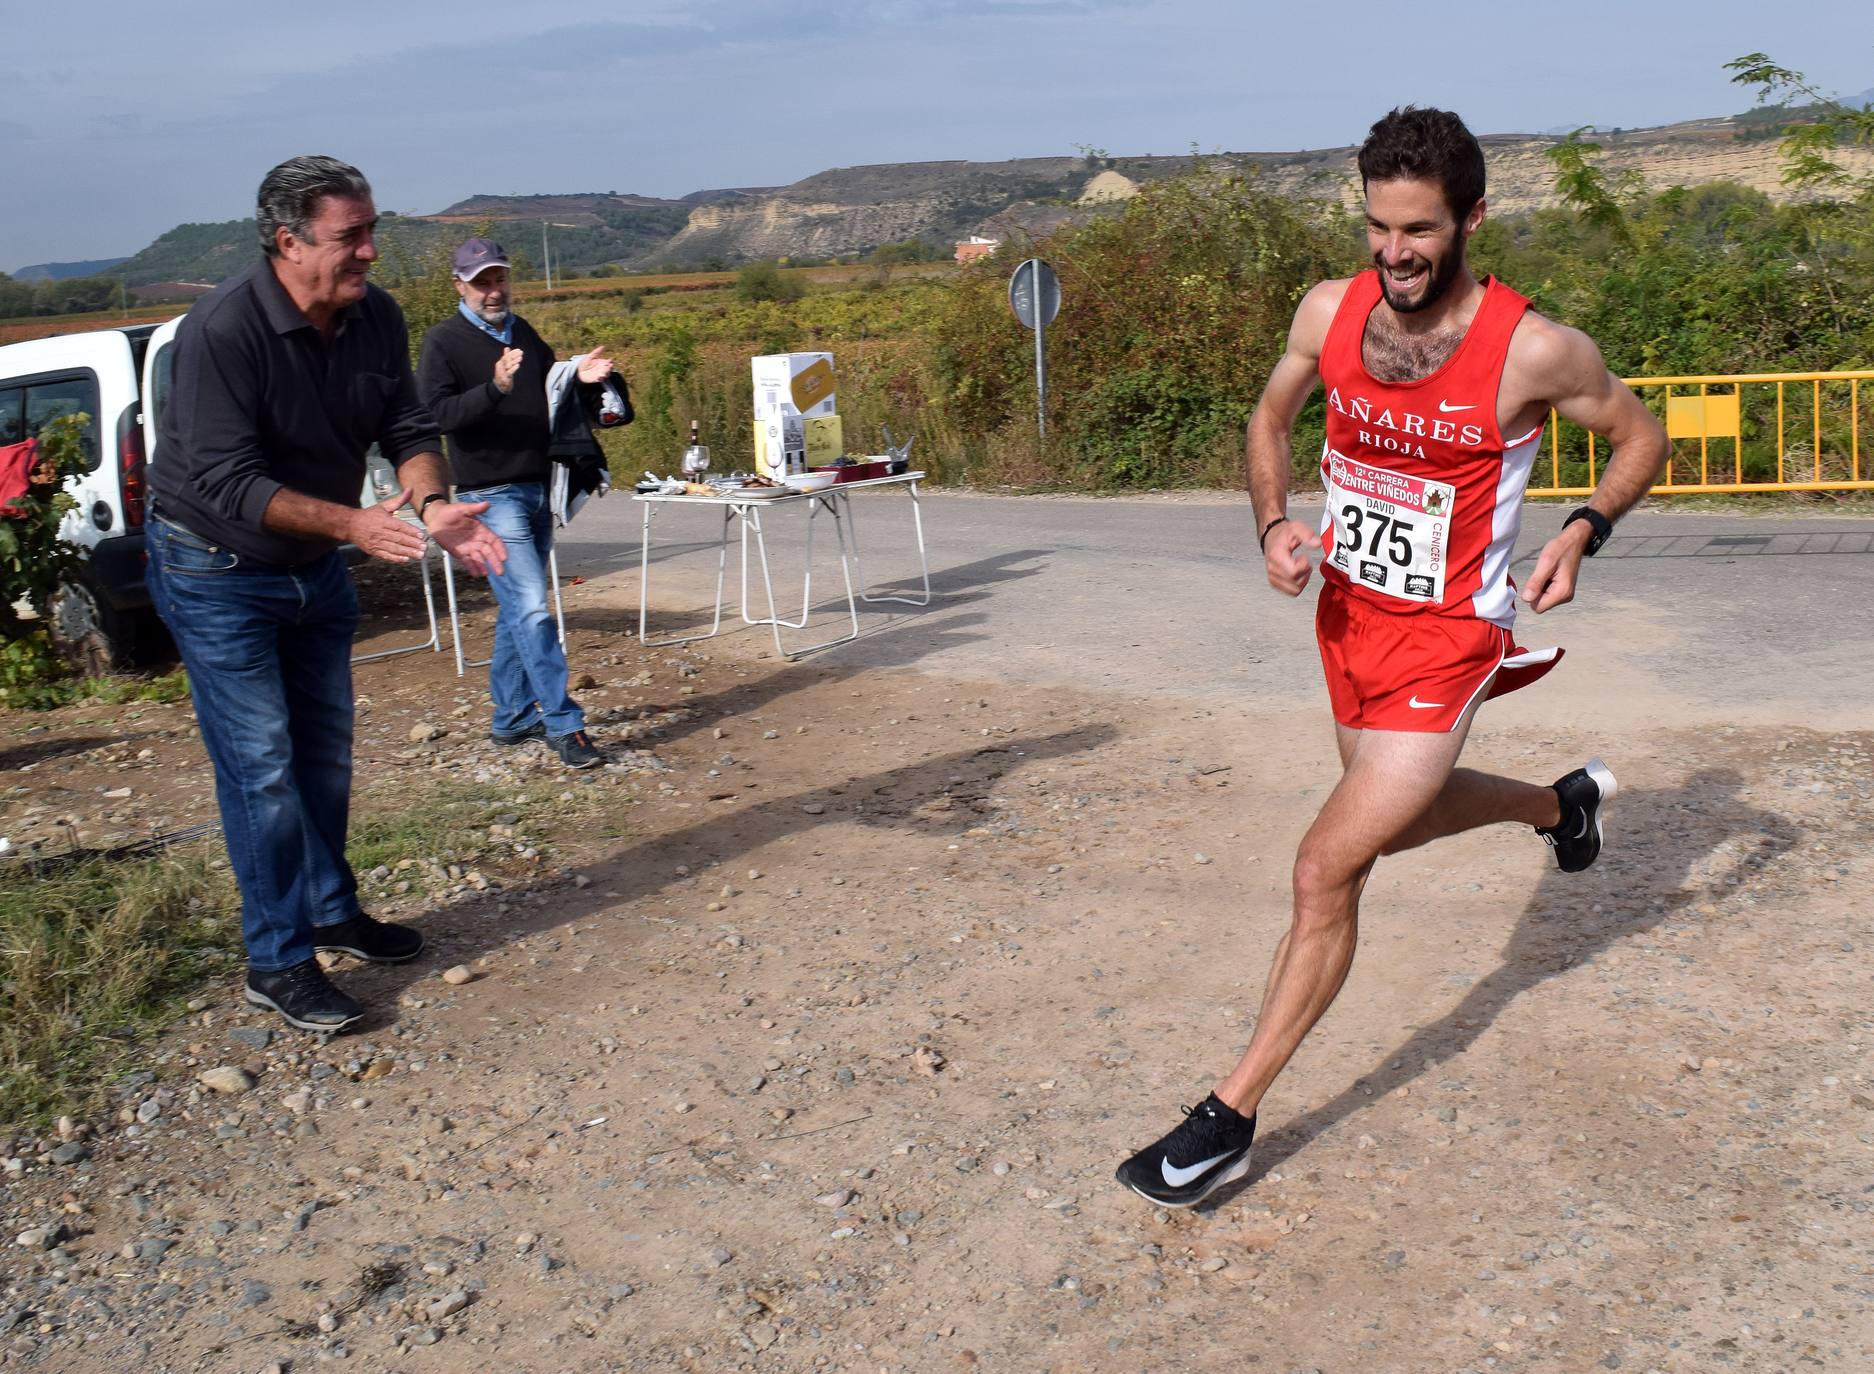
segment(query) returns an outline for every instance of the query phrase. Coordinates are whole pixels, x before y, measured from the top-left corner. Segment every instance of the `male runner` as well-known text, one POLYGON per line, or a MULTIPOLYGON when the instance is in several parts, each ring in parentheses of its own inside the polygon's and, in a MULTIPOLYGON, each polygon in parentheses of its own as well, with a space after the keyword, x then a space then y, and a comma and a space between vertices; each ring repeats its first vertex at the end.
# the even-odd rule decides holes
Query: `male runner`
POLYGON ((1237 1067, 1173 1131, 1120 1165, 1118 1180, 1161 1206, 1190 1206, 1248 1172, 1256 1111, 1267 1089, 1340 990, 1355 951, 1359 894, 1377 858, 1483 825, 1510 820, 1535 827, 1570 873, 1590 866, 1601 850, 1601 807, 1615 792, 1615 778, 1597 758, 1547 787, 1455 767, 1478 704, 1541 676, 1560 655, 1513 648, 1514 591, 1508 572, 1526 486, 1549 411, 1608 439, 1613 451, 1593 496, 1544 547, 1521 595, 1537 614, 1571 600, 1580 563, 1657 478, 1669 449, 1661 425, 1607 368, 1590 338, 1532 312, 1525 297, 1469 271, 1465 244, 1485 218, 1482 150, 1456 114, 1405 106, 1375 123, 1359 155, 1374 271, 1316 285, 1299 305, 1286 346, 1248 426, 1248 469, 1269 584, 1297 597, 1311 576, 1310 550, 1324 553, 1316 626, 1344 774, 1301 843, 1293 869, 1293 922, 1278 947, 1253 1036, 1237 1067), (1291 427, 1319 377, 1327 391, 1327 440, 1321 466, 1329 504, 1320 534, 1285 514, 1291 427))

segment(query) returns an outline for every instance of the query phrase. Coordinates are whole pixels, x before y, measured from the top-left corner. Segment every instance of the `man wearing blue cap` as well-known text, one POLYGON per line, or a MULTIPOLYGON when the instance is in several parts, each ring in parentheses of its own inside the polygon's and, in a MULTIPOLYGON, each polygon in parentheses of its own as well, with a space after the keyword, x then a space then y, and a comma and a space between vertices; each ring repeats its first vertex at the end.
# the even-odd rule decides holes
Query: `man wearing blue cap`
MULTIPOLYGON (((489 577, 499 605, 489 684, 494 707, 491 738, 505 746, 543 739, 568 768, 587 768, 604 760, 587 735, 582 709, 569 696, 567 663, 548 604, 548 560, 552 542, 550 422, 547 380, 556 356, 532 326, 511 311, 510 261, 499 243, 477 236, 460 245, 453 257, 453 275, 460 302, 458 312, 430 329, 423 340, 417 372, 417 389, 445 435, 459 500, 488 503, 482 520, 504 540, 508 553, 505 571, 489 577)), ((602 383, 614 366, 597 347, 581 360, 576 373, 581 383, 602 383)))

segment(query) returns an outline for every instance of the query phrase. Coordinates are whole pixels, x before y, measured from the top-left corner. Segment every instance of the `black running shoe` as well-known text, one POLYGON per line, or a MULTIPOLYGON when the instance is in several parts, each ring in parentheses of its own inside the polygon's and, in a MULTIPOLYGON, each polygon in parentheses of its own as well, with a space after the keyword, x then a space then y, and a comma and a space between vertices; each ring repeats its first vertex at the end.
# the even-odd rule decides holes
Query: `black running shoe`
POLYGON ((1199 1106, 1182 1108, 1185 1120, 1169 1134, 1122 1163, 1116 1171, 1117 1180, 1148 1200, 1166 1207, 1192 1207, 1222 1186, 1245 1176, 1249 1172, 1255 1123, 1255 1115, 1245 1118, 1211 1094, 1199 1106))
POLYGON ((496 744, 506 746, 514 746, 536 740, 543 740, 547 737, 544 722, 537 719, 530 725, 512 733, 505 733, 491 729, 490 738, 496 744))
POLYGON ((1562 819, 1552 828, 1538 827, 1536 832, 1553 848, 1560 869, 1565 872, 1579 872, 1591 866, 1598 858, 1602 845, 1601 808, 1616 795, 1617 783, 1614 775, 1599 758, 1593 758, 1583 767, 1564 776, 1552 785, 1560 801, 1562 819))
POLYGON ((244 999, 249 1003, 276 1011, 291 1025, 302 1030, 327 1033, 340 1031, 360 1020, 365 1012, 362 1005, 328 981, 315 956, 284 970, 268 972, 248 970, 244 999))
POLYGON ((424 949, 424 937, 412 927, 378 921, 362 912, 347 921, 315 928, 313 932, 315 950, 323 952, 339 952, 372 962, 399 963, 415 958, 424 949))
POLYGON ((591 742, 586 732, 582 728, 564 735, 547 737, 548 744, 558 755, 564 765, 572 769, 582 769, 594 766, 604 761, 604 756, 591 742))

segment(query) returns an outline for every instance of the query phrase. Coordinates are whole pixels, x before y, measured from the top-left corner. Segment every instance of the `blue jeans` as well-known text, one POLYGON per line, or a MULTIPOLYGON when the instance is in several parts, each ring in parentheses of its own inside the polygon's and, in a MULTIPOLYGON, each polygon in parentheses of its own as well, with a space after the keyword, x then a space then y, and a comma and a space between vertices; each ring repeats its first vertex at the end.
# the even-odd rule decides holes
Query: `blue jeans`
POLYGON ((356 882, 344 854, 352 767, 353 700, 350 653, 359 613, 356 591, 338 552, 296 567, 254 562, 156 517, 146 526, 147 582, 152 602, 171 632, 188 672, 194 707, 213 769, 228 854, 242 898, 243 931, 251 969, 280 970, 314 957, 314 929, 342 922, 359 913, 356 882))
POLYGON ((552 546, 553 525, 545 483, 515 483, 457 491, 457 501, 490 503, 479 519, 502 539, 507 549, 505 571, 489 578, 499 608, 490 668, 490 693, 494 708, 492 728, 496 734, 512 736, 543 722, 549 736, 563 736, 584 728, 583 710, 568 695, 568 669, 549 604, 547 560, 552 546))

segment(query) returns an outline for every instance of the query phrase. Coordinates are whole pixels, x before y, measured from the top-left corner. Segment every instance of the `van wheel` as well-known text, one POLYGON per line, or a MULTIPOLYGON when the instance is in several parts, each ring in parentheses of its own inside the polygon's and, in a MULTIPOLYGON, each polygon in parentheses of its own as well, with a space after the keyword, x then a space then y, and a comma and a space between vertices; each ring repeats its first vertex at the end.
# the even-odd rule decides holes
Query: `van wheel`
POLYGON ((74 668, 88 676, 103 676, 130 667, 136 659, 137 622, 134 616, 116 611, 87 577, 79 576, 61 583, 51 602, 47 629, 55 647, 74 668))

